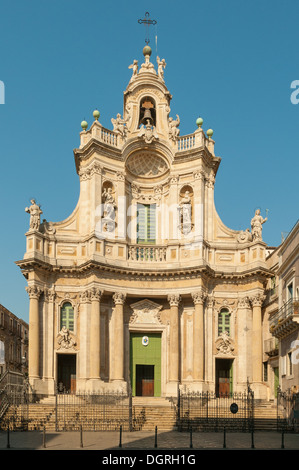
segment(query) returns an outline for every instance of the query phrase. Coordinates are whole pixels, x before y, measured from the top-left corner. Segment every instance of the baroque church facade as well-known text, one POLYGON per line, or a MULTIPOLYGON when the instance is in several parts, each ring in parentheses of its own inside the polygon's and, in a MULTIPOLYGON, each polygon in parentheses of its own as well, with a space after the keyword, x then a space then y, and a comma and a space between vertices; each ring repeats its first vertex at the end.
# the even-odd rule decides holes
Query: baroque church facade
POLYGON ((246 390, 249 383, 257 398, 267 398, 267 388, 263 380, 263 305, 266 285, 271 274, 266 261, 267 247, 262 238, 262 225, 265 221, 258 211, 252 215, 251 230, 235 231, 225 226, 216 211, 214 201, 214 185, 221 158, 214 154, 213 130, 204 131, 201 117, 196 122, 196 130, 185 136, 180 135, 179 116, 171 116, 171 96, 164 79, 165 61, 157 58, 157 67, 151 62, 152 49, 147 45, 143 50, 144 61, 140 66, 135 60, 131 67, 132 75, 123 96, 123 113, 112 119, 113 131, 101 126, 99 111, 93 112, 94 120, 90 128, 83 120, 79 148, 74 150, 75 167, 80 180, 80 195, 73 213, 60 223, 42 220, 40 206, 33 200, 26 210, 30 215, 30 227, 26 235, 26 252, 22 260, 17 262, 28 283, 27 291, 30 299, 29 326, 29 380, 34 390, 41 393, 53 393, 60 384, 68 390, 95 392, 120 390, 126 392, 131 388, 133 396, 176 396, 179 386, 191 391, 211 391, 219 395, 246 390))

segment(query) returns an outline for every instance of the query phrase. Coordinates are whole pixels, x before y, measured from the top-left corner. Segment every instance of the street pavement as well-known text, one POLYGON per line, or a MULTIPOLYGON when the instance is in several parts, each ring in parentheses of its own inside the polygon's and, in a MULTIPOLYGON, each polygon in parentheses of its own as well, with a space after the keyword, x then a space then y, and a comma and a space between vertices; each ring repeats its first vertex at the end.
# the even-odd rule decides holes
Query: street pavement
POLYGON ((44 432, 34 431, 14 432, 0 431, 0 450, 50 450, 54 451, 65 450, 82 450, 112 451, 117 456, 119 452, 141 451, 158 452, 167 450, 171 452, 176 451, 184 452, 189 456, 190 452, 210 450, 299 450, 299 434, 271 432, 240 433, 234 432, 199 432, 193 433, 173 431, 167 432, 119 432, 112 431, 92 432, 88 431, 66 432, 44 432))

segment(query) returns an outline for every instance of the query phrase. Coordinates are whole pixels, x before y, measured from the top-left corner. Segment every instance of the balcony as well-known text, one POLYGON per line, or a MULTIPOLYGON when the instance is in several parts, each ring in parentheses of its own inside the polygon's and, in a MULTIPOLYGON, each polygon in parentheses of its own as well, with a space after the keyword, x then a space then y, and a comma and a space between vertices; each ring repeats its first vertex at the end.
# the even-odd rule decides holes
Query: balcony
POLYGON ((136 245, 130 245, 128 252, 128 258, 130 261, 141 262, 161 262, 166 261, 166 247, 162 246, 136 245))
POLYGON ((299 328, 299 298, 293 298, 286 302, 278 311, 272 318, 270 321, 270 330, 273 335, 277 338, 281 338, 289 334, 299 328))
POLYGON ((278 355, 278 339, 276 338, 271 338, 269 339, 264 341, 264 353, 268 355, 269 357, 273 357, 277 355, 278 355))

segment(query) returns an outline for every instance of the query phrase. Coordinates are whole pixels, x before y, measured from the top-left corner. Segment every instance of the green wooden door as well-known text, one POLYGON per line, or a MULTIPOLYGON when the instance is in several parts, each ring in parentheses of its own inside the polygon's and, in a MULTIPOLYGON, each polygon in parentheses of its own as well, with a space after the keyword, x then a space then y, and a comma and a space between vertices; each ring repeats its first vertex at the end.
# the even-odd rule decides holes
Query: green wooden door
POLYGON ((131 333, 130 338, 130 372, 132 392, 133 396, 139 395, 148 396, 161 396, 161 334, 151 333, 131 333), (145 390, 153 390, 153 393, 148 391, 146 393, 145 390))

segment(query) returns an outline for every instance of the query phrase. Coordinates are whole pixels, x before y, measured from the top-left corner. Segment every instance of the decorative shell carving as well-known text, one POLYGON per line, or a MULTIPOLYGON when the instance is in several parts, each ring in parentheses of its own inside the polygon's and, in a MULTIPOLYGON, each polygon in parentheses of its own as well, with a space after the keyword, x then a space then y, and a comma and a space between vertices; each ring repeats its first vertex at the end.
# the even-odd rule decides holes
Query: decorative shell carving
POLYGON ((128 159, 126 166, 130 173, 136 176, 147 178, 155 177, 160 176, 167 172, 168 166, 165 160, 158 155, 144 152, 145 153, 139 153, 131 156, 128 159))

